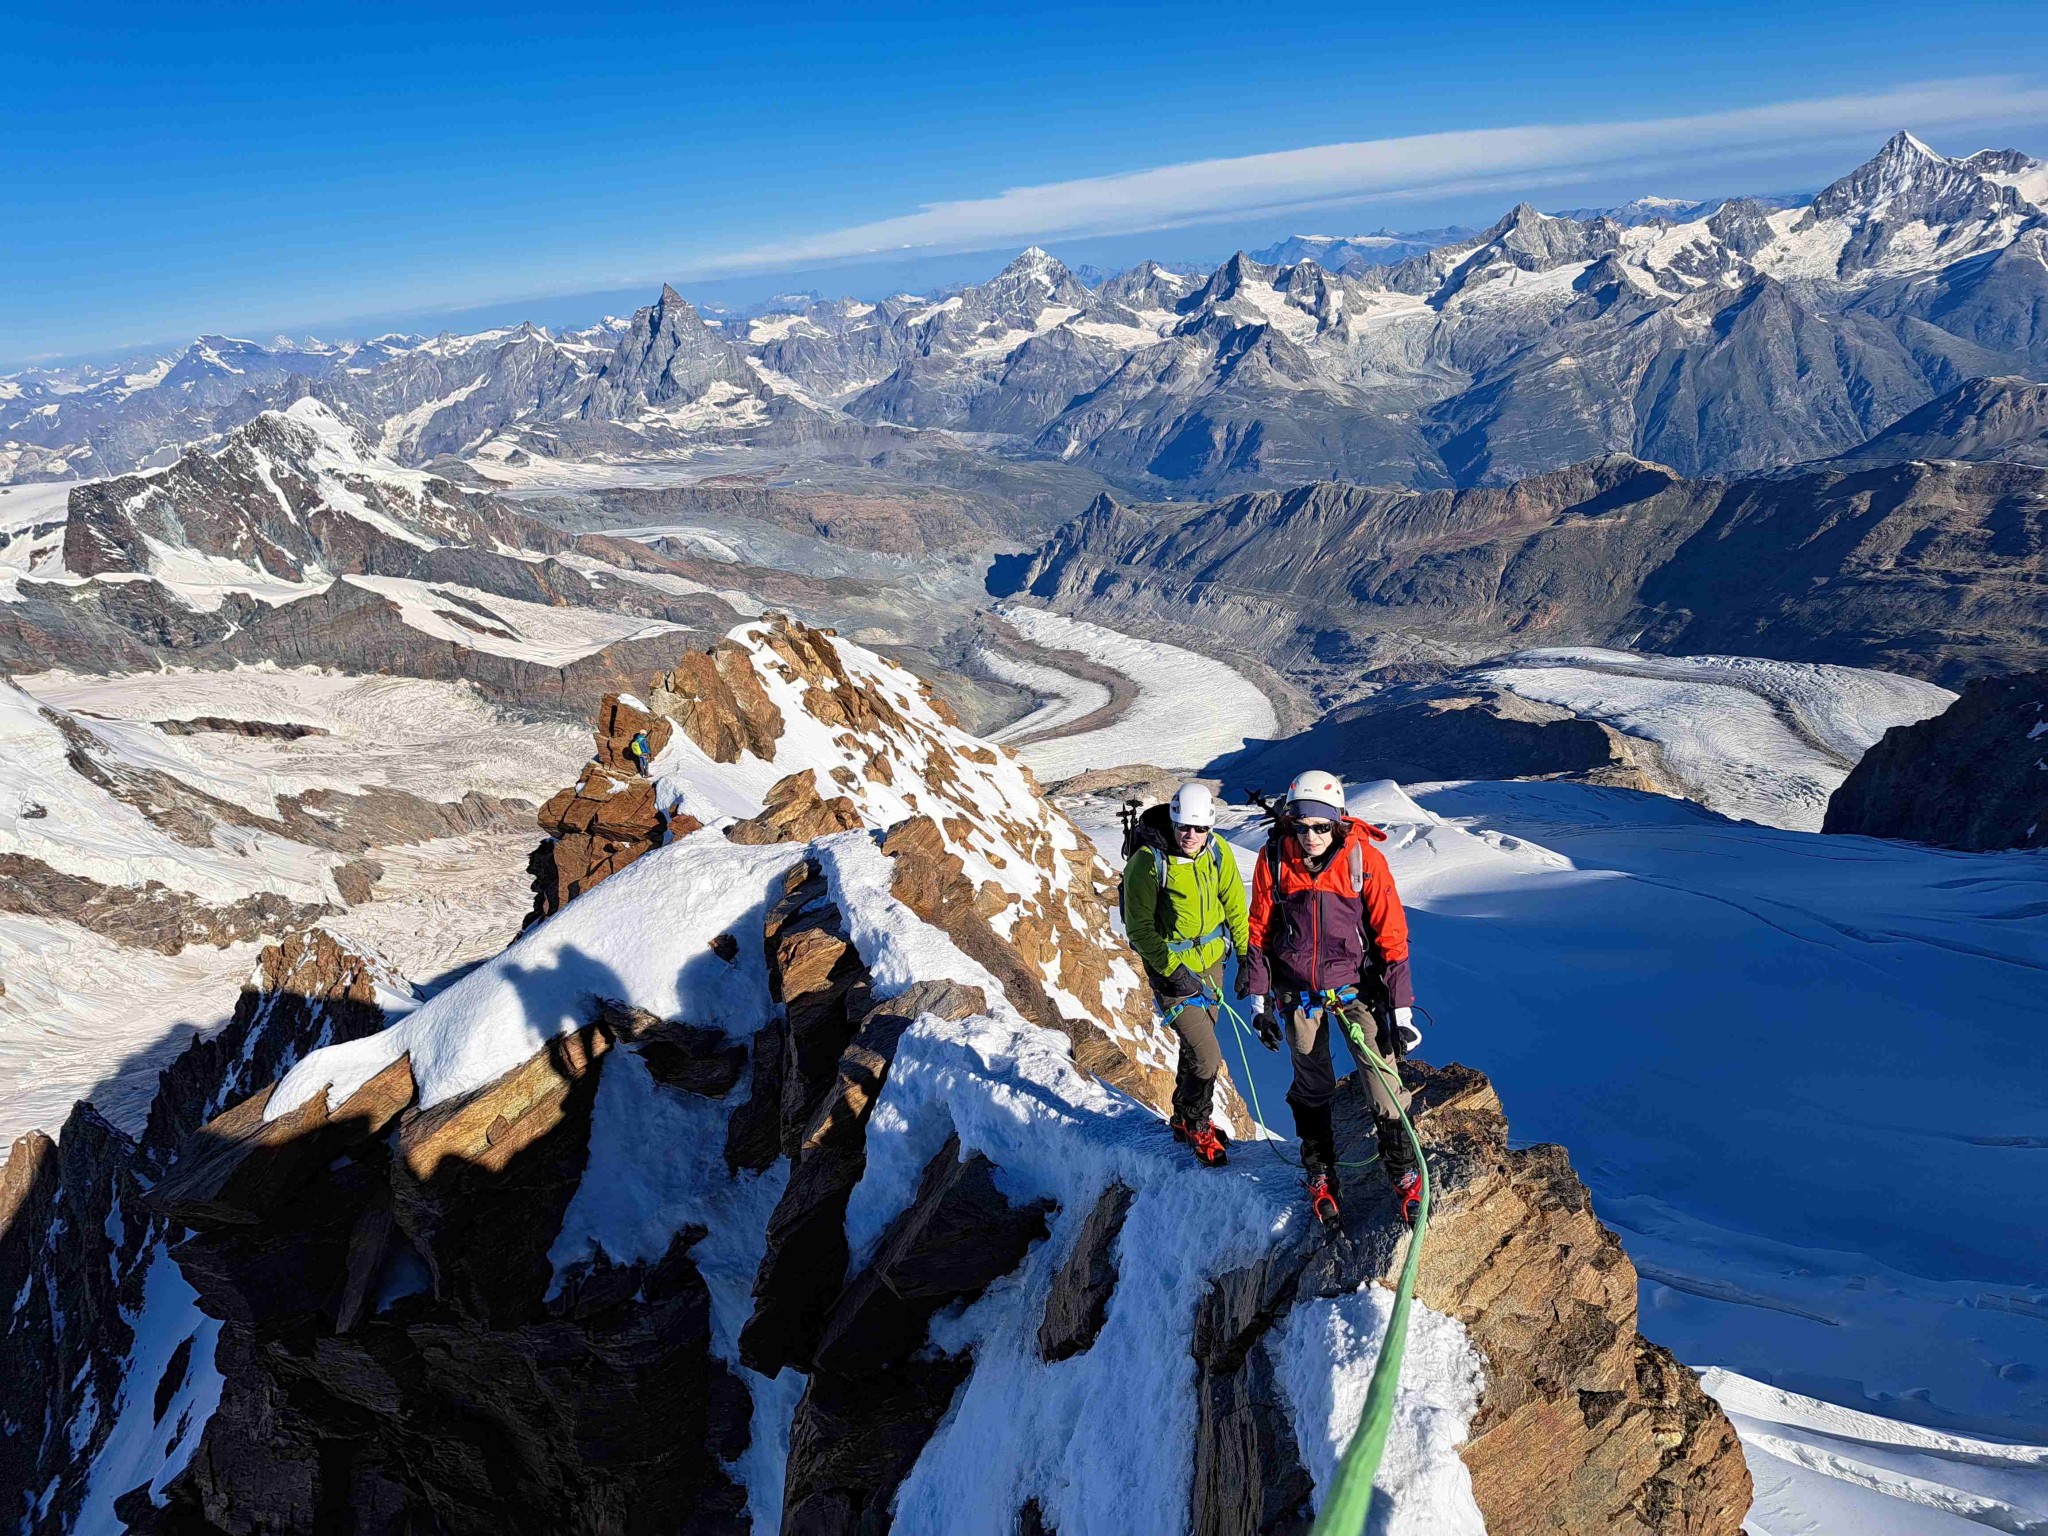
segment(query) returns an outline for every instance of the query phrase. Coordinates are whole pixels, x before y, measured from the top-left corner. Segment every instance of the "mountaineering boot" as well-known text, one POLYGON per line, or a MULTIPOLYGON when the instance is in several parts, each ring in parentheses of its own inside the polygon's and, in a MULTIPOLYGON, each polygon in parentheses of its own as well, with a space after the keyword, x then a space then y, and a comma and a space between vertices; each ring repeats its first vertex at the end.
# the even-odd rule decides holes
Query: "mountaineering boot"
POLYGON ((1227 1163, 1227 1152, 1218 1134, 1208 1122, 1198 1122, 1186 1126, 1185 1139, 1198 1162, 1210 1167, 1220 1167, 1227 1163))
MULTIPOLYGON (((1176 1110, 1169 1122, 1169 1126, 1176 1142, 1186 1143, 1189 1138, 1188 1118, 1176 1110)), ((1217 1140, 1226 1148, 1231 1144, 1231 1138, 1227 1133, 1212 1125, 1210 1129, 1217 1140)))
POLYGON ((1337 1196, 1337 1182, 1333 1174, 1312 1166, 1307 1171, 1306 1190, 1313 1214, 1326 1229, 1333 1231, 1338 1230, 1340 1211, 1337 1196))
POLYGON ((1403 1221, 1413 1227, 1419 1212, 1421 1193, 1421 1182, 1419 1174, 1413 1169, 1400 1176, 1395 1186, 1395 1192, 1403 1221))

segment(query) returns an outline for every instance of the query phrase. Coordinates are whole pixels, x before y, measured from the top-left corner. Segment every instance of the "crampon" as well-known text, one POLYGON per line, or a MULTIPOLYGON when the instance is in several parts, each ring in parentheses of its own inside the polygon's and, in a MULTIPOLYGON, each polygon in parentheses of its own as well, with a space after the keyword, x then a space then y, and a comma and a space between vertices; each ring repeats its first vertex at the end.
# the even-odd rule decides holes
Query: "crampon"
MULTIPOLYGON (((1186 1143, 1189 1138, 1188 1123, 1178 1112, 1169 1119, 1169 1127, 1176 1142, 1186 1143)), ((1219 1143, 1226 1149, 1231 1145, 1231 1137, 1225 1132, 1212 1124, 1209 1129, 1219 1143)))
POLYGON ((1308 1174, 1306 1190, 1312 1211, 1325 1228, 1334 1231, 1338 1228, 1340 1213, 1334 1182, 1328 1175, 1318 1171, 1308 1174))
POLYGON ((1223 1166, 1228 1159, 1224 1143, 1213 1127, 1205 1122, 1186 1126, 1184 1133, 1184 1139, 1197 1160, 1206 1166, 1215 1167, 1223 1166))
POLYGON ((1417 1218, 1421 1195, 1421 1181, 1418 1172, 1411 1170, 1402 1175, 1395 1188, 1395 1194, 1403 1221, 1412 1226, 1417 1218))

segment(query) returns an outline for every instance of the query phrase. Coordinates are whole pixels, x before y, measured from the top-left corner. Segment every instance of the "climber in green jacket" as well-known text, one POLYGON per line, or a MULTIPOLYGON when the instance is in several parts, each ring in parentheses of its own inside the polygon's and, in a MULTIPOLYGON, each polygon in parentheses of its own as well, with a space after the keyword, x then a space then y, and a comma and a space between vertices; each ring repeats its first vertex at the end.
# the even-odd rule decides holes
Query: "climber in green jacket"
POLYGON ((1142 960, 1160 1012, 1176 1031, 1180 1044, 1171 1125, 1176 1139, 1186 1142, 1204 1165, 1219 1166, 1226 1161, 1225 1143, 1211 1124, 1214 1084, 1223 1060, 1217 1030, 1225 955, 1250 951, 1246 893, 1230 844, 1214 834, 1215 800, 1207 786, 1194 782, 1181 786, 1167 806, 1150 807, 1130 825, 1121 904, 1128 939, 1142 960))

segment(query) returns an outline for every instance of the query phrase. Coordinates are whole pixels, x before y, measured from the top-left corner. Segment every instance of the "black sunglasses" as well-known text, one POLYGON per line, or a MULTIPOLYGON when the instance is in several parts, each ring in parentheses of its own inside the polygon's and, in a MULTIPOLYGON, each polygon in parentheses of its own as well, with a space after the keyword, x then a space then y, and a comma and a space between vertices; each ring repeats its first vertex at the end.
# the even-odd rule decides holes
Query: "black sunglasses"
POLYGON ((1335 823, 1327 820, 1312 820, 1306 821, 1298 820, 1293 824, 1297 830, 1305 834, 1318 835, 1330 833, 1334 830, 1335 823))

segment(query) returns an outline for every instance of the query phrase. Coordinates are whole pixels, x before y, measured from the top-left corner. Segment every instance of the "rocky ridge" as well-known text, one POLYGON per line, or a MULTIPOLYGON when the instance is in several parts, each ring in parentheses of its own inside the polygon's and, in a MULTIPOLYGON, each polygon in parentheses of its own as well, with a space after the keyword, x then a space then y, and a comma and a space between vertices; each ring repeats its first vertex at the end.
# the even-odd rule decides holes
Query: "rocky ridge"
POLYGON ((2048 846, 2048 707, 2048 671, 1981 678, 1969 684, 1945 713, 1913 725, 1893 727, 1864 756, 1829 800, 1824 832, 1897 838, 1974 851, 2048 846))
POLYGON ((1533 645, 1584 644, 1874 666, 1947 683, 2031 664, 2048 652, 2038 591, 2048 550, 2048 470, 2020 463, 1913 462, 1863 469, 1810 464, 1797 473, 1740 481, 1687 480, 1664 466, 1615 455, 1499 488, 1415 493, 1327 483, 1197 505, 1126 506, 1107 496, 1045 542, 1012 578, 1019 590, 1102 623, 1162 631, 1251 653, 1340 690, 1359 676, 1428 677, 1467 660, 1533 645))
MULTIPOLYGON (((1302 1437, 1326 1432, 1274 1385, 1294 1322, 1346 1307, 1398 1262, 1401 1236, 1384 1203, 1360 1192, 1340 1248, 1308 1232, 1287 1192, 1190 1168, 1148 1111, 1099 1081, 1148 1082, 1106 979, 1069 978, 1029 938, 1044 923, 1111 951, 1090 854, 1011 763, 949 727, 910 678, 834 636, 770 619, 671 669, 644 712, 671 729, 651 776, 663 809, 706 818, 583 889, 500 958, 416 1009, 374 968, 316 937, 272 953, 229 1034, 180 1061, 140 1148, 95 1149, 84 1120, 71 1184, 52 1174, 48 1144, 24 1143, 0 1178, 0 1279, 27 1265, 72 1307, 105 1275, 134 1334, 95 1389, 106 1429, 44 1442, 34 1466, 8 1467, 10 1489, 60 1488, 29 1525, 40 1536, 82 1510, 146 1531, 610 1529, 937 1530, 946 1476, 992 1476, 991 1528, 1092 1529, 1091 1447, 1128 1437, 1018 1422, 1016 1370, 1122 1421, 1142 1411, 1173 1429, 1121 1466, 1161 1528, 1233 1533, 1299 1528, 1314 1491, 1302 1437), (855 806, 859 828, 806 839, 771 810, 776 785, 807 777, 815 801, 855 806), (730 834, 762 818, 791 841, 745 842, 730 834), (60 1226, 53 1190, 93 1219, 60 1226)), ((1421 1297, 1430 1326, 1468 1337, 1485 1383, 1462 1455, 1488 1530, 1734 1534, 1747 1504, 1747 1477, 1729 1425, 1684 1372, 1634 1332, 1635 1276, 1557 1148, 1510 1150, 1497 1101, 1474 1072, 1413 1066, 1441 1200, 1421 1297)), ((642 717, 623 699, 606 703, 599 754, 642 717)), ((43 1423, 51 1405, 9 1402, 10 1419, 43 1423)))

